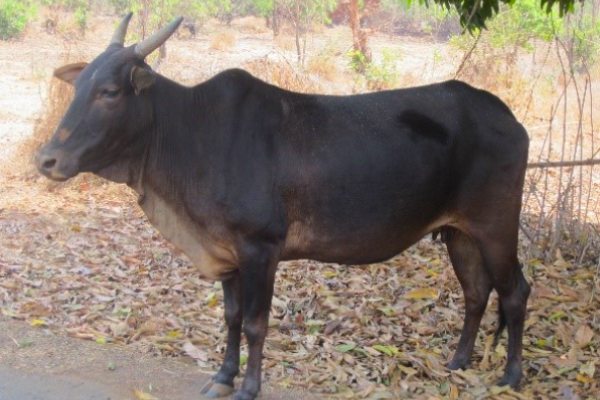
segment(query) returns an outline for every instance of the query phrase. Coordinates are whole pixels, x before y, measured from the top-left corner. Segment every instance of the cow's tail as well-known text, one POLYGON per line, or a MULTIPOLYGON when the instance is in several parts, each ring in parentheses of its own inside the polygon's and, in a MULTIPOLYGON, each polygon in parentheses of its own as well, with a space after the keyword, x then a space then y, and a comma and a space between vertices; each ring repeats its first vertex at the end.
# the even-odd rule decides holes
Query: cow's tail
POLYGON ((506 326, 506 316, 502 308, 502 305, 499 298, 498 301, 498 326, 496 331, 494 335, 493 346, 494 349, 496 347, 503 332, 506 326))

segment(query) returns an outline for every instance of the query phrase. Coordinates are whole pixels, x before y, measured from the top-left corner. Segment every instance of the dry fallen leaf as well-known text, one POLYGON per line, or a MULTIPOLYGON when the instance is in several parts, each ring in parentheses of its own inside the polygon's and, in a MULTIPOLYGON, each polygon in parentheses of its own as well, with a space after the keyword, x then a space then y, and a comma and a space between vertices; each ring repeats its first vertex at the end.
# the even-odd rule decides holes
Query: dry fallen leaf
POLYGON ((404 297, 408 299, 414 299, 418 300, 425 299, 435 299, 438 297, 439 293, 437 289, 431 288, 420 288, 418 289, 414 289, 407 293, 404 297))
POLYGON ((46 321, 41 319, 33 319, 30 321, 30 325, 34 327, 42 327, 47 325, 46 321))
POLYGON ((199 366, 203 367, 207 366, 207 362, 209 358, 207 352, 197 347, 190 342, 185 342, 182 348, 185 353, 196 361, 199 366))
POLYGON ((149 393, 136 389, 134 389, 134 395, 136 400, 159 400, 158 398, 154 396, 149 393))
POLYGON ((587 325, 586 326, 585 324, 580 326, 577 330, 575 334, 575 341, 579 348, 583 348, 585 347, 591 342, 594 335, 594 331, 587 325))

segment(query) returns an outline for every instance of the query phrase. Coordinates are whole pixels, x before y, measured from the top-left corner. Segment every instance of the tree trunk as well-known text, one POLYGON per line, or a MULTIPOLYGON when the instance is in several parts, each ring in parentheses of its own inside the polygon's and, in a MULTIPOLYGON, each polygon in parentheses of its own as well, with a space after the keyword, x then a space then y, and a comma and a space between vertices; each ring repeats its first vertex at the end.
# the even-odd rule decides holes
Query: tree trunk
POLYGON ((357 67, 360 72, 364 72, 366 66, 371 60, 371 54, 368 48, 367 38, 368 39, 366 32, 361 28, 360 21, 360 16, 358 0, 350 0, 349 7, 349 22, 353 38, 353 48, 355 52, 360 53, 364 60, 362 63, 358 63, 357 67))
POLYGON ((280 32, 280 17, 279 15, 280 11, 277 2, 275 2, 273 8, 271 16, 271 26, 273 33, 274 36, 278 36, 280 32))

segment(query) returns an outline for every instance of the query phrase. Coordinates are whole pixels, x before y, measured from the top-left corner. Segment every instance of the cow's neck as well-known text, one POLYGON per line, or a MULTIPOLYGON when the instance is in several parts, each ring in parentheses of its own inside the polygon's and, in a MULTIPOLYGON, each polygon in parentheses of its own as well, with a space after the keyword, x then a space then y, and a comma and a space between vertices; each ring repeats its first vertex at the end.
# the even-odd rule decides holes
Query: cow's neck
POLYGON ((168 197, 175 196, 177 191, 182 187, 181 180, 185 180, 190 172, 190 166, 183 161, 187 159, 193 160, 195 169, 201 167, 200 146, 196 144, 197 136, 192 135, 192 131, 199 126, 198 108, 196 104, 199 100, 196 95, 194 89, 182 86, 159 75, 152 89, 153 107, 153 122, 152 129, 144 133, 144 144, 134 159, 127 161, 128 183, 131 187, 143 196, 147 187, 151 188, 154 192, 161 193, 168 197))

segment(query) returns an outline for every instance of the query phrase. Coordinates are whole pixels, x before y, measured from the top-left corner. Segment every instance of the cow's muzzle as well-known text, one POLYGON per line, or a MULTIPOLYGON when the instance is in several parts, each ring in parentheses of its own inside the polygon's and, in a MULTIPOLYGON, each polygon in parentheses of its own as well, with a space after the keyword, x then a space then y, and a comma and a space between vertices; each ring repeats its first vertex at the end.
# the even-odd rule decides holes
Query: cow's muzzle
POLYGON ((44 147, 38 153, 35 160, 36 166, 40 173, 49 178, 56 181, 65 181, 78 174, 78 165, 77 161, 70 157, 69 157, 61 150, 44 147))

